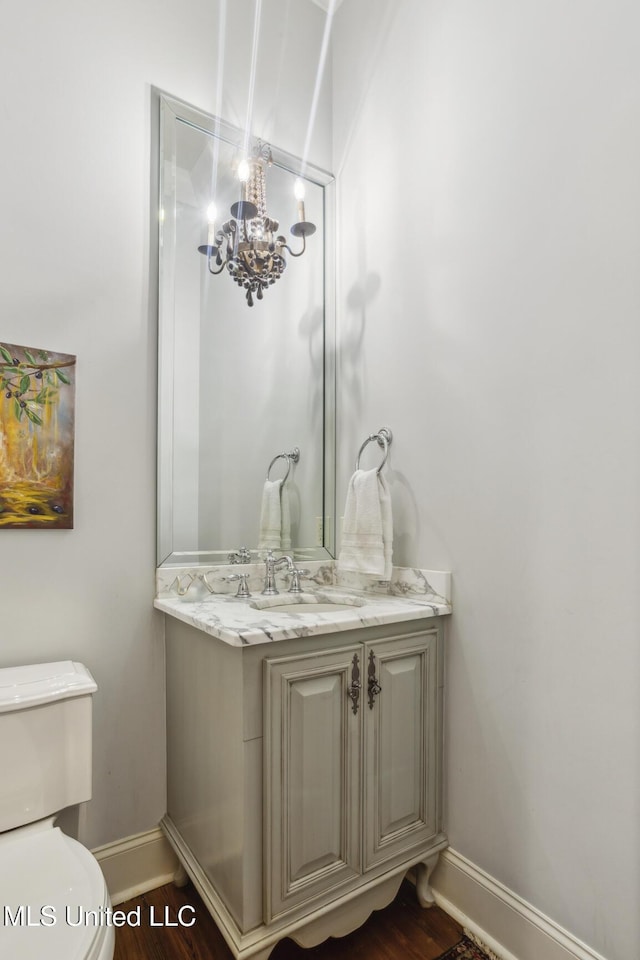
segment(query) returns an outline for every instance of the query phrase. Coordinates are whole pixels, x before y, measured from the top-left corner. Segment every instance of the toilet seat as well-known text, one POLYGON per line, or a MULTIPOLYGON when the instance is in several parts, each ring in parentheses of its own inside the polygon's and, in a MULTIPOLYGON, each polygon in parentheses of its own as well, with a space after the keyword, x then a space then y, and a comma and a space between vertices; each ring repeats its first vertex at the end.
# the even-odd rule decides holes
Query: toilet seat
POLYGON ((53 825, 53 817, 0 835, 0 956, 20 960, 109 960, 113 957, 115 930, 108 922, 110 903, 104 878, 96 860, 86 848, 53 825), (87 911, 96 911, 95 920, 92 914, 87 915, 87 911))

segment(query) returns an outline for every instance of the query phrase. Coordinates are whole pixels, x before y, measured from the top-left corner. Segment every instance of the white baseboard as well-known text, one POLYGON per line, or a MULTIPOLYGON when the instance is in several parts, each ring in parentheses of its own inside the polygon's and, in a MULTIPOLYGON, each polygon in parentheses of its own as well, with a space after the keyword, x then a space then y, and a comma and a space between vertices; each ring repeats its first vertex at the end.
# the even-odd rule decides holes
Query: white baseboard
MULTIPOLYGON (((457 852, 449 848, 441 853, 438 865, 431 878, 431 885, 437 904, 468 930, 502 960, 607 960, 457 852)), ((102 846, 92 851, 103 871, 112 902, 114 906, 173 880, 180 864, 162 829, 158 828, 102 846)))
POLYGON ((170 845, 159 826, 149 831, 118 841, 104 845, 92 851, 104 874, 112 903, 114 906, 171 881, 178 867, 178 861, 170 845))
POLYGON ((437 904, 467 929, 502 960, 606 960, 593 950, 461 855, 449 848, 441 854, 438 865, 431 878, 431 885, 437 904))

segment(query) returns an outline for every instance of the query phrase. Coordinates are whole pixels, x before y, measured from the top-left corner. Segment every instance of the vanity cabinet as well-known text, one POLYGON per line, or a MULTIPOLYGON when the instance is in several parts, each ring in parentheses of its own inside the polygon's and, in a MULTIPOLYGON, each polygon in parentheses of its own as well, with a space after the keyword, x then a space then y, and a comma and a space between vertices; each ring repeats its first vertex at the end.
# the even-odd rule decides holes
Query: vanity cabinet
POLYGON ((265 659, 265 749, 264 753, 266 913, 267 923, 303 904, 307 907, 382 864, 391 865, 424 848, 437 833, 438 732, 437 631, 431 630, 396 639, 346 646, 337 650, 265 659))
POLYGON ((428 876, 446 842, 441 821, 443 622, 436 618, 235 647, 168 616, 166 620, 167 674, 168 811, 162 826, 237 958, 266 958, 280 938, 290 937, 303 946, 312 946, 330 936, 343 936, 392 900, 408 868, 415 867, 419 900, 430 903, 428 876))

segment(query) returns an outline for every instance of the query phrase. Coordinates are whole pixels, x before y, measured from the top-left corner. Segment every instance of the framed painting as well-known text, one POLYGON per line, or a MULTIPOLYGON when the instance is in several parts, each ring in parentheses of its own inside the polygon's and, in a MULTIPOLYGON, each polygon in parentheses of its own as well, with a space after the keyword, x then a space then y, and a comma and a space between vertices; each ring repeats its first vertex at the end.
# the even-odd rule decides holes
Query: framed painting
POLYGON ((37 528, 56 529, 73 527, 74 425, 76 356, 0 342, 0 528, 37 528))

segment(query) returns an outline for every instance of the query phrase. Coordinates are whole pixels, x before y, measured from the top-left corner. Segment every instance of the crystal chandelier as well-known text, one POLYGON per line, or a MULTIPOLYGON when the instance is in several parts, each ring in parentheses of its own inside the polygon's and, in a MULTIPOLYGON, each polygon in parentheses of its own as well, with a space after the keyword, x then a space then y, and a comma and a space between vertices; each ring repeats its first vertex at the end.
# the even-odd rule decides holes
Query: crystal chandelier
POLYGON ((263 298, 264 291, 281 277, 286 267, 285 250, 293 257, 300 257, 306 250, 306 237, 315 234, 316 226, 305 219, 304 196, 304 183, 298 178, 294 192, 298 203, 298 221, 292 225, 290 232, 296 237, 302 237, 302 249, 296 253, 288 245, 284 236, 277 234, 280 223, 267 215, 266 200, 265 168, 273 163, 270 146, 258 140, 252 156, 239 164, 238 174, 242 187, 242 199, 230 206, 231 219, 223 223, 220 230, 215 231, 215 210, 211 204, 208 211, 209 230, 207 244, 198 247, 198 251, 207 257, 208 268, 211 274, 218 275, 226 268, 234 281, 246 291, 246 299, 249 306, 254 306, 254 293, 259 301, 263 298))

